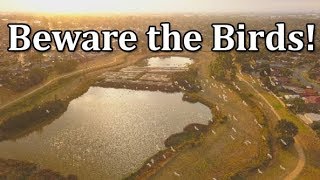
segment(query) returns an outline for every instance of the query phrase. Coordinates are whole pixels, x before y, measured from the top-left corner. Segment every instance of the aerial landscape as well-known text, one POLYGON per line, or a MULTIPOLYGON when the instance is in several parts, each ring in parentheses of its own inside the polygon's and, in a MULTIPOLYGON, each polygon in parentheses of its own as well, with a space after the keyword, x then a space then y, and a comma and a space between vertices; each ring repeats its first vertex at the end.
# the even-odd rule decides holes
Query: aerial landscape
MULTIPOLYGON (((286 22, 286 33, 297 29, 306 30, 306 24, 313 23, 317 29, 320 24, 320 5, 318 1, 308 0, 301 5, 294 0, 291 5, 279 3, 276 7, 263 3, 254 11, 242 4, 237 11, 228 10, 229 5, 218 1, 214 0, 205 0, 201 6, 199 1, 187 1, 185 5, 181 2, 166 6, 170 1, 148 3, 144 0, 134 3, 124 0, 112 3, 107 7, 101 5, 99 0, 92 0, 92 6, 86 10, 89 2, 82 0, 73 6, 75 1, 65 2, 61 0, 37 6, 41 2, 34 0, 26 1, 14 0, 3 2, 0 13, 0 179, 81 179, 214 179, 281 179, 290 180, 297 179, 318 180, 320 175, 320 37, 315 33, 313 50, 274 52, 268 50, 265 41, 259 40, 259 52, 241 52, 234 50, 223 52, 212 52, 213 23, 227 23, 235 27, 240 23, 245 23, 248 29, 273 30, 277 22, 286 22), (51 43, 50 50, 41 52, 31 48, 25 51, 11 52, 9 25, 16 24, 26 24, 32 28, 30 37, 40 30, 52 31, 94 30, 98 32, 105 30, 133 31, 138 37, 136 50, 124 51, 118 38, 112 38, 110 44, 113 51, 84 51, 78 47, 73 51, 58 51, 55 43, 51 43), (168 52, 164 51, 152 52, 148 46, 147 31, 150 25, 161 29, 162 22, 170 22, 172 30, 176 30, 185 36, 191 29, 202 33, 201 50, 194 52, 185 50, 168 52)), ((156 40, 159 46, 165 39, 159 35, 156 40)), ((176 42, 170 38, 171 48, 176 42)), ((306 36, 302 41, 309 41, 306 36)))

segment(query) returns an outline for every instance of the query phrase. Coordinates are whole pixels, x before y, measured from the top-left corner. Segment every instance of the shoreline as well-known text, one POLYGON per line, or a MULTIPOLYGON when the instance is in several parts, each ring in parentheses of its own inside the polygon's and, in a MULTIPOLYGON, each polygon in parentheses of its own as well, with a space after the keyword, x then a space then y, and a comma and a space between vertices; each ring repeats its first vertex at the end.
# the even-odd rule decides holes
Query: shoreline
MULTIPOLYGON (((201 143, 201 137, 209 132, 210 128, 222 122, 223 114, 217 111, 214 104, 208 100, 196 94, 185 92, 187 91, 181 91, 178 86, 173 86, 174 88, 167 90, 164 88, 167 86, 158 86, 156 85, 152 86, 148 85, 148 89, 144 83, 140 85, 120 82, 118 83, 113 83, 113 87, 109 87, 112 83, 103 85, 93 84, 91 86, 107 87, 114 88, 122 88, 136 90, 161 91, 171 93, 177 92, 181 92, 184 94, 182 100, 187 101, 191 103, 196 103, 198 102, 208 107, 212 112, 213 122, 209 121, 207 125, 192 123, 186 126, 183 131, 175 134, 170 135, 164 142, 166 145, 166 149, 160 151, 146 160, 141 167, 131 174, 125 179, 135 179, 151 177, 153 175, 162 167, 178 154, 180 150, 187 148, 191 148, 195 146, 199 143, 201 143), (147 165, 152 159, 153 163, 151 168, 147 165), (199 130, 195 130, 194 126, 198 126, 199 130), (172 152, 171 146, 173 147, 176 152, 172 152), (169 143, 172 141, 177 143, 169 143), (164 159, 163 154, 166 158, 164 159), (122 86, 125 84, 125 87, 122 86)), ((67 98, 68 103, 77 97, 72 98, 67 98)), ((171 57, 171 55, 164 54, 163 56, 171 57)), ((142 60, 149 56, 147 56, 138 59, 142 60)), ((194 62, 197 63, 197 61, 194 62)))
MULTIPOLYGON (((163 141, 167 149, 160 151, 151 157, 145 162, 152 159, 155 161, 154 165, 160 167, 166 162, 161 159, 165 154, 166 159, 164 160, 169 160, 175 156, 175 153, 169 148, 172 147, 177 151, 181 150, 187 147, 191 147, 197 144, 197 140, 206 133, 207 133, 210 128, 214 123, 208 120, 208 124, 204 124, 192 123, 184 127, 182 132, 179 132, 171 135, 163 141), (196 126, 199 128, 199 132, 194 129, 194 126, 196 126)), ((43 121, 40 121, 40 124, 36 124, 35 123, 36 127, 33 126, 34 124, 26 129, 22 129, 16 133, 10 133, 5 136, 0 136, 7 139, 0 139, 0 142, 12 139, 12 140, 27 135, 35 130, 35 128, 40 128, 45 126, 53 122, 57 118, 54 118, 62 115, 65 111, 72 100, 82 95, 82 93, 78 96, 71 97, 65 101, 61 101, 53 102, 49 103, 49 106, 44 106, 44 108, 40 108, 40 111, 53 110, 50 108, 51 103, 56 104, 63 104, 63 109, 56 112, 59 114, 53 114, 52 112, 53 117, 43 119, 43 121)), ((194 98, 189 98, 192 96, 186 96, 186 93, 184 93, 182 100, 191 103, 196 103, 198 102, 208 107, 212 112, 214 105, 199 99, 196 102, 194 98)), ((142 167, 137 172, 133 172, 131 176, 135 174, 138 176, 143 175, 151 171, 142 167)), ((24 161, 17 160, 13 160, 21 163, 22 164, 28 164, 28 162, 24 161)), ((39 109, 38 107, 33 110, 38 111, 39 109)), ((46 170, 49 172, 56 172, 51 170, 46 170)), ((18 116, 24 117, 22 113, 18 116)), ((212 120, 213 118, 214 115, 212 113, 212 120)), ((55 174, 60 175, 59 172, 55 174)), ((5 122, 0 125, 6 124, 5 122)), ((177 92, 182 92, 180 91, 174 91, 177 92)), ((175 93, 173 92, 167 92, 170 93, 175 93)), ((11 123, 12 121, 7 120, 11 123)), ((149 91, 151 89, 146 89, 149 91)), ((30 113, 29 111, 25 113, 30 113)))
MULTIPOLYGON (((184 94, 182 100, 194 103, 198 102, 208 107, 212 111, 214 105, 208 101, 204 99, 195 101, 192 97, 190 93, 182 91, 179 86, 175 85, 165 86, 156 82, 153 85, 145 84, 151 81, 143 81, 138 84, 134 83, 126 82, 107 82, 99 83, 99 77, 91 86, 84 88, 82 87, 80 91, 65 99, 61 99, 66 108, 72 100, 82 95, 91 87, 116 88, 122 88, 136 90, 159 91, 167 93, 172 93, 181 92, 184 94), (190 96, 186 96, 186 94, 190 94, 190 96)), ((185 142, 183 141, 172 146, 174 146, 177 150, 183 149, 185 147, 190 146, 190 141, 194 141, 199 138, 205 133, 204 129, 209 129, 211 122, 210 120, 207 125, 192 123, 186 126, 182 132, 176 133, 171 135, 166 139, 164 141, 165 144, 172 139, 180 139, 180 136, 187 136, 189 139, 185 142), (202 129, 198 132, 195 132, 193 126, 202 127, 207 127, 205 128, 199 128, 202 129)), ((37 129, 45 126, 53 122, 57 118, 48 118, 39 124, 35 126, 29 127, 29 129, 24 129, 18 133, 8 137, 4 140, 15 139, 24 136, 37 129)), ((143 57, 138 57, 136 63, 142 62, 142 60, 157 56, 158 57, 171 57, 176 56, 173 54, 155 54, 143 55, 143 57)), ((147 159, 157 159, 161 158, 163 154, 159 158, 159 153, 163 152, 167 158, 165 159, 170 159, 170 157, 174 157, 174 154, 166 145, 167 149, 159 152, 155 155, 147 159)), ((184 57, 192 59, 194 59, 185 54, 178 57, 184 57)), ((120 70, 121 67, 114 66, 116 67, 110 67, 116 70, 120 70)), ((54 115, 54 117, 58 117, 62 115, 64 111, 62 113, 54 115)), ((2 121, 0 125, 2 125, 7 121, 2 121)), ((38 108, 35 108, 28 111, 32 111, 38 108)), ((131 173, 136 175, 136 172, 131 173)), ((159 163, 163 163, 161 160, 159 163)))
MULTIPOLYGON (((175 85, 171 85, 171 80, 169 85, 157 84, 156 81, 153 85, 147 84, 143 81, 138 84, 125 82, 113 83, 108 83, 97 85, 99 81, 99 78, 93 78, 96 80, 87 87, 88 83, 86 83, 77 87, 77 90, 66 97, 48 101, 40 104, 37 106, 24 112, 21 112, 5 119, 0 123, 0 142, 10 140, 14 140, 25 136, 52 123, 56 119, 62 115, 67 109, 70 102, 80 96, 87 92, 90 87, 99 86, 99 87, 122 88, 136 90, 161 91, 161 92, 172 93, 181 92, 181 89, 175 85), (36 117, 37 121, 33 121, 34 118, 26 118, 26 114, 28 115, 33 114, 37 114, 41 114, 41 118, 36 117), (51 107, 57 105, 58 105, 57 110, 51 107), (16 127, 17 122, 19 124, 17 128, 16 127), (125 84, 125 87, 122 86, 125 84)), ((151 54, 149 55, 143 55, 142 57, 138 57, 135 62, 140 62, 151 57, 155 57, 155 55, 151 54)), ((119 70, 125 64, 121 64, 111 68, 115 70, 119 70)), ((6 161, 14 161, 18 162, 22 164, 29 164, 25 161, 13 160, 3 160, 6 161)), ((170 57, 175 56, 168 54, 161 54, 160 57, 170 57)), ((181 133, 177 133, 169 136, 164 142, 171 138, 170 137, 179 135, 181 133)), ((167 151, 167 156, 170 157, 171 153, 167 151)), ((46 170, 50 172, 55 172, 50 170, 46 170)), ((126 61, 129 57, 125 57, 126 61)), ((150 84, 150 81, 146 82, 150 84)), ((200 127, 202 125, 196 125, 200 127)))
POLYGON ((182 100, 191 103, 200 103, 208 107, 211 111, 212 116, 212 120, 208 120, 208 124, 192 123, 184 127, 182 132, 180 132, 170 135, 164 142, 166 149, 160 151, 149 158, 145 161, 141 167, 134 172, 128 176, 123 179, 129 180, 138 179, 147 179, 151 177, 160 169, 173 158, 181 151, 187 148, 191 148, 196 146, 200 143, 201 137, 206 135, 206 134, 211 132, 211 127, 218 125, 219 120, 221 120, 222 116, 221 112, 217 111, 214 104, 197 95, 188 93, 184 93, 182 100), (147 165, 150 164, 151 166, 147 165))
POLYGON ((143 82, 125 81, 127 82, 118 81, 120 82, 99 82, 94 84, 93 87, 113 88, 118 89, 122 89, 139 90, 158 91, 170 93, 180 92, 180 91, 179 87, 175 86, 163 85, 165 84, 157 83, 155 82, 151 84, 152 83, 148 82, 150 84, 146 84, 143 82))
MULTIPOLYGON (((212 116, 212 121, 208 120, 208 124, 204 124, 192 123, 184 127, 182 132, 179 132, 171 135, 163 141, 164 142, 166 149, 160 151, 147 159, 139 169, 128 176, 123 178, 128 179, 143 179, 148 178, 152 176, 167 163, 184 149, 193 147, 197 146, 197 144, 201 143, 201 137, 205 136, 207 132, 210 133, 210 129, 215 126, 222 122, 220 120, 225 116, 219 111, 217 111, 214 104, 202 97, 194 93, 182 92, 183 96, 182 100, 191 103, 200 103, 206 106, 211 110, 212 116), (195 126, 200 130, 195 130, 195 126), (151 167, 147 166, 151 163, 151 167), (172 147, 175 152, 170 148, 172 147)), ((252 171, 257 168, 253 168, 245 171, 252 171)), ((70 98, 67 100, 71 100, 75 98, 70 98)), ((262 166, 266 165, 264 162, 262 166)))
POLYGON ((71 174, 66 175, 62 175, 61 173, 47 169, 43 169, 39 167, 40 166, 34 163, 16 160, 8 159, 1 159, 0 157, 0 170, 1 168, 0 175, 0 179, 4 178, 5 179, 49 179, 70 180, 76 180, 79 178, 75 175, 71 174))

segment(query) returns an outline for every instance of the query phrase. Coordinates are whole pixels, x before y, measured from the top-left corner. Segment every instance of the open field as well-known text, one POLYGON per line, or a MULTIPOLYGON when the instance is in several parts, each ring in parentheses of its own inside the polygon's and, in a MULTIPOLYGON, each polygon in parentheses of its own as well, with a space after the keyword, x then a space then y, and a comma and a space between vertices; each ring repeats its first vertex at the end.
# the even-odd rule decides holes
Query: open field
MULTIPOLYGON (((208 178, 226 179, 232 177, 245 177, 249 179, 292 179, 297 177, 303 179, 316 179, 315 177, 319 176, 318 166, 313 159, 319 154, 318 140, 315 134, 307 127, 294 115, 287 110, 277 98, 261 89, 263 96, 267 95, 266 101, 253 91, 250 86, 240 81, 238 83, 244 93, 226 93, 230 102, 225 102, 219 98, 219 93, 223 94, 229 91, 218 87, 224 86, 211 79, 206 71, 208 64, 204 63, 201 69, 200 78, 204 82, 217 84, 218 88, 213 90, 204 88, 204 92, 198 94, 213 103, 218 104, 224 114, 236 114, 237 119, 241 122, 247 122, 244 124, 237 122, 230 121, 210 127, 216 134, 209 133, 202 136, 197 142, 197 147, 189 147, 178 152, 159 167, 152 173, 148 172, 145 177, 140 175, 139 178, 153 177, 151 179, 174 179, 178 175, 189 179, 208 178), (279 118, 285 118, 298 123, 300 132, 297 138, 298 142, 295 146, 285 150, 281 148, 275 136, 274 127, 279 118), (246 128, 242 133, 246 133, 246 129, 255 134, 250 137, 251 134, 246 134, 251 138, 257 141, 256 147, 250 147, 250 155, 246 154, 241 154, 241 150, 245 148, 243 144, 238 144, 230 139, 230 128, 235 127, 239 129, 246 128), (255 106, 261 106, 266 121, 263 125, 266 132, 264 133, 253 131, 248 120, 253 119, 250 115, 255 106), (263 152, 256 154, 256 161, 245 162, 245 160, 255 153, 255 148, 263 152), (240 103, 242 101, 237 94, 247 101, 251 101, 251 108, 247 109, 240 103), (261 134, 269 139, 269 147, 262 142, 257 137, 261 138, 261 134), (308 136, 312 137, 312 143, 307 143, 312 151, 305 149, 308 136), (237 153, 234 157, 230 156, 233 154, 231 149, 236 149, 237 153), (268 153, 272 154, 272 159, 266 157, 268 153), (269 106, 269 104, 276 109, 276 113, 269 106), (232 162, 232 159, 237 159, 237 162, 232 162), (222 153, 218 150, 223 147, 222 153), (242 166, 241 169, 234 168, 242 166), (259 169, 261 173, 256 172, 259 169), (305 139, 301 138, 306 135, 305 139), (305 159, 306 155, 307 161, 305 159)), ((257 117, 256 113, 252 114, 257 117)))
POLYGON ((175 172, 188 179, 209 179, 213 178, 222 179, 226 179, 232 177, 244 177, 248 170, 257 173, 257 169, 262 164, 268 161, 267 153, 271 153, 267 140, 263 140, 262 136, 267 137, 269 136, 266 128, 261 129, 253 120, 264 121, 258 112, 252 112, 249 107, 243 106, 241 98, 236 92, 227 87, 223 87, 223 83, 218 82, 210 78, 208 71, 208 65, 210 59, 214 59, 215 55, 201 54, 191 57, 196 60, 195 66, 198 67, 199 76, 198 80, 202 82, 203 92, 199 92, 197 96, 213 104, 217 104, 219 108, 219 112, 229 118, 225 121, 219 118, 214 119, 214 124, 209 126, 209 132, 204 134, 196 142, 195 146, 188 146, 179 151, 173 156, 159 167, 154 167, 157 169, 153 173, 147 172, 144 177, 143 173, 138 177, 143 179, 149 177, 152 179, 173 179, 176 177, 175 172), (224 101, 221 97, 222 93, 227 96, 228 102, 224 101), (246 141, 251 143, 246 145, 246 141), (212 84, 217 85, 214 88, 212 84), (212 133, 213 130, 216 134, 212 133))
MULTIPOLYGON (((197 98, 204 100, 213 105, 213 111, 222 115, 215 118, 213 123, 208 126, 209 130, 193 141, 194 145, 186 145, 179 149, 153 169, 139 173, 137 178, 166 179, 175 179, 178 173, 182 178, 193 179, 228 179, 232 177, 237 178, 260 179, 281 179, 286 177, 295 170, 300 159, 295 148, 284 150, 279 147, 279 143, 275 139, 273 128, 279 118, 274 113, 267 103, 244 82, 235 80, 241 89, 241 93, 237 91, 230 82, 219 82, 211 78, 208 69, 210 61, 215 58, 215 54, 202 52, 191 54, 187 53, 177 56, 186 56, 196 60, 194 65, 198 71, 197 81, 199 81, 204 91, 193 94, 197 98), (257 171, 262 170, 262 175, 257 171), (284 171, 280 166, 285 167, 284 171), (268 154, 272 156, 271 160, 268 154)), ((51 79, 42 85, 31 90, 13 102, 4 104, 0 109, 1 120, 31 109, 51 100, 60 99, 70 101, 86 92, 90 86, 96 82, 98 76, 107 71, 117 70, 135 63, 144 58, 151 56, 168 56, 168 54, 121 54, 111 58, 112 60, 98 59, 87 64, 82 65, 74 72, 51 79)), ((257 83, 252 86, 270 103, 280 117, 294 122, 299 128, 299 133, 297 137, 303 148, 306 158, 305 164, 299 177, 312 179, 319 176, 320 159, 320 144, 319 140, 310 128, 306 126, 294 115, 290 112, 272 95, 260 88, 257 83)))
MULTIPOLYGON (((260 87, 257 83, 251 82, 253 86, 265 99, 272 106, 279 117, 277 118, 286 119, 291 121, 297 125, 299 129, 299 133, 296 137, 296 141, 298 141, 300 147, 296 147, 296 150, 299 150, 301 147, 304 154, 298 155, 299 159, 299 164, 298 162, 295 170, 301 172, 296 174, 290 174, 295 175, 303 179, 313 179, 319 175, 320 171, 315 169, 319 169, 319 164, 320 150, 319 152, 320 144, 319 139, 313 130, 308 126, 303 123, 304 122, 282 105, 284 104, 278 100, 273 94, 268 93, 260 87), (306 158, 306 160, 303 159, 306 158)), ((286 152, 281 155, 289 155, 287 161, 291 159, 297 159, 297 155, 298 154, 291 154, 291 155, 286 152)), ((242 77, 247 81, 250 81, 250 78, 246 77, 242 77)))

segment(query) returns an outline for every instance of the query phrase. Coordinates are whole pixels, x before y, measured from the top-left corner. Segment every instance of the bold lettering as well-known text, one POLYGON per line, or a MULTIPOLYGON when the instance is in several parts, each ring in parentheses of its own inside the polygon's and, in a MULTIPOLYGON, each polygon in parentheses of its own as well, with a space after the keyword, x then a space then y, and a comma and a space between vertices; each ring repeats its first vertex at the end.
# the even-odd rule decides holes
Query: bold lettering
POLYGON ((214 45, 212 51, 228 51, 234 48, 235 43, 232 37, 231 37, 234 33, 234 27, 231 25, 223 25, 213 24, 212 26, 214 30, 214 45), (222 43, 224 39, 227 43, 228 44, 224 47, 222 47, 222 43), (224 36, 222 33, 222 29, 224 29, 226 30, 226 34, 224 36))
POLYGON ((9 46, 8 51, 24 51, 29 49, 31 45, 30 39, 28 37, 30 34, 31 30, 29 26, 24 24, 8 24, 9 30, 9 44, 10 42, 9 46), (18 47, 18 43, 21 39, 23 43, 22 47, 18 47), (18 30, 20 29, 22 30, 22 34, 20 35, 18 35, 18 30))

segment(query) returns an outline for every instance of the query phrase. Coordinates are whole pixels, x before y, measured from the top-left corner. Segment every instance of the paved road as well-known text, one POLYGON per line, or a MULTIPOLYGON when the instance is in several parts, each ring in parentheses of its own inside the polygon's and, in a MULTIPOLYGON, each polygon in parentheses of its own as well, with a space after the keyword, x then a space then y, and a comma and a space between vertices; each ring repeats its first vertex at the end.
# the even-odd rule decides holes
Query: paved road
POLYGON ((315 90, 319 91, 320 93, 320 85, 316 83, 312 82, 309 80, 304 76, 311 68, 310 66, 305 65, 305 67, 297 68, 296 67, 293 73, 293 77, 299 80, 299 82, 305 86, 313 86, 315 90))
MULTIPOLYGON (((304 151, 301 144, 299 140, 295 136, 295 142, 294 146, 296 150, 298 153, 299 159, 297 164, 294 170, 289 173, 284 179, 287 180, 292 180, 298 177, 305 165, 306 160, 305 156, 304 151)), ((254 92, 260 96, 271 109, 276 116, 279 121, 281 118, 280 116, 269 102, 266 98, 247 81, 241 77, 242 76, 237 75, 238 78, 252 88, 254 92)))

